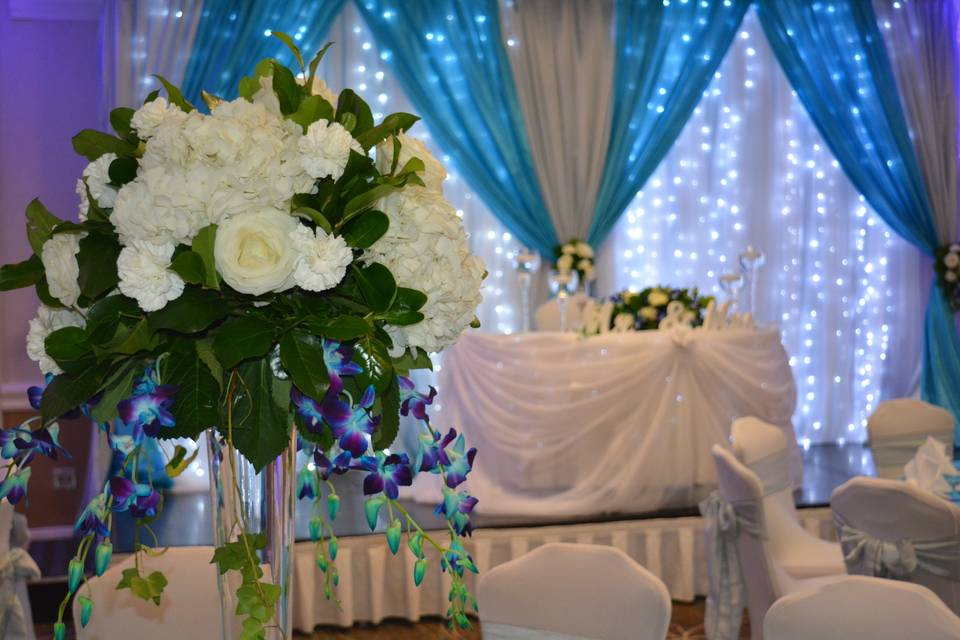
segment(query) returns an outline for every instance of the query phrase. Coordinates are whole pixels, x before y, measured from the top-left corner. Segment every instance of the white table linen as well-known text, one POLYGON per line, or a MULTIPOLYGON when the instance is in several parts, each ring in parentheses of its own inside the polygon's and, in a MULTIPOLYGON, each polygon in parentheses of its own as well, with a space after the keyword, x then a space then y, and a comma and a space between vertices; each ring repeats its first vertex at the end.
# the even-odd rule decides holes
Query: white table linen
MULTIPOLYGON (((543 332, 510 336, 467 332, 444 356, 439 383, 441 395, 431 422, 437 428, 457 427, 480 452, 467 486, 480 501, 477 511, 488 514, 567 515, 584 516, 609 512, 647 512, 666 507, 693 505, 717 484, 710 449, 715 444, 727 445, 733 419, 752 415, 783 429, 791 449, 792 481, 799 483, 801 466, 791 421, 797 397, 794 379, 777 329, 759 330, 702 331, 694 330, 608 334, 586 338, 573 334, 543 332)), ((413 496, 423 501, 435 501, 437 484, 423 483, 413 496)))

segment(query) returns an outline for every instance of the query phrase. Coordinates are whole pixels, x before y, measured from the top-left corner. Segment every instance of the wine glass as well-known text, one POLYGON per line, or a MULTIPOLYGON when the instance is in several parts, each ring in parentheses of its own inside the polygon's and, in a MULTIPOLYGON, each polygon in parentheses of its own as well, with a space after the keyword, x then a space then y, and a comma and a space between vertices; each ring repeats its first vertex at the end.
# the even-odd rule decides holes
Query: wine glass
POLYGON ((531 330, 530 311, 530 293, 532 276, 539 271, 541 264, 540 255, 532 249, 522 246, 514 255, 513 265, 517 274, 520 285, 521 299, 521 329, 525 334, 531 330))
POLYGON ((578 273, 574 270, 562 272, 555 270, 551 270, 549 278, 549 282, 550 290, 556 297, 559 314, 560 332, 566 332, 567 328, 567 308, 570 296, 576 292, 579 281, 578 273))
POLYGON ((747 291, 748 299, 744 306, 746 311, 749 311, 752 316, 756 318, 756 303, 758 274, 759 268, 763 266, 765 259, 763 252, 749 244, 744 251, 739 256, 739 261, 744 273, 746 274, 748 287, 747 291))
POLYGON ((731 272, 719 276, 719 283, 721 288, 727 296, 727 299, 735 305, 738 304, 739 293, 744 283, 744 275, 740 272, 731 272))

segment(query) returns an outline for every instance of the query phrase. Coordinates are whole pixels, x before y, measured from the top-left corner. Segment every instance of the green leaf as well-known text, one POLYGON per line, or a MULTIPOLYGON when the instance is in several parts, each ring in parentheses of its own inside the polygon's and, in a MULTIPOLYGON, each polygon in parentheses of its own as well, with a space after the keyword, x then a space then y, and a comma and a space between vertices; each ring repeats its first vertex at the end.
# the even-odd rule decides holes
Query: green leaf
POLYGON ((432 370, 432 362, 428 353, 421 348, 417 347, 413 353, 408 349, 404 350, 403 354, 397 358, 393 358, 393 363, 395 371, 399 374, 405 374, 412 370, 419 369, 427 369, 432 370))
POLYGON ((55 308, 64 308, 64 305, 50 294, 48 284, 44 276, 36 285, 36 292, 37 296, 44 305, 55 308))
POLYGON ((93 420, 99 423, 111 421, 118 416, 117 404, 128 397, 133 385, 134 380, 141 370, 140 363, 131 360, 120 367, 113 373, 104 385, 105 392, 100 401, 91 409, 91 416, 93 420))
POLYGON ((350 112, 346 112, 339 116, 339 122, 347 131, 352 133, 356 127, 357 123, 357 118, 354 114, 350 112))
POLYGON ((107 291, 116 288, 118 281, 117 262, 121 249, 119 244, 114 236, 100 233, 91 233, 79 241, 79 252, 77 258, 79 269, 79 283, 81 291, 86 297, 95 298, 107 291))
POLYGON ((126 157, 118 157, 109 164, 108 173, 111 183, 118 188, 134 180, 137 174, 139 166, 136 158, 126 157))
POLYGON ((45 340, 45 352, 52 358, 65 370, 70 371, 72 365, 91 355, 86 331, 78 327, 64 327, 49 334, 45 340))
POLYGON ((204 262, 200 255, 190 250, 179 253, 171 262, 170 269, 177 274, 187 283, 199 285, 203 284, 205 279, 205 267, 204 262))
POLYGON ((96 221, 97 222, 109 223, 109 214, 102 208, 101 208, 92 194, 89 187, 88 180, 84 177, 83 182, 88 205, 88 222, 96 221))
POLYGON ((193 239, 191 245, 193 252, 200 256, 204 264, 204 278, 203 287, 210 289, 219 290, 219 281, 215 263, 214 252, 215 241, 218 227, 214 224, 202 228, 193 239))
POLYGON ((390 310, 382 314, 378 314, 377 318, 382 320, 391 325, 398 326, 404 326, 416 324, 420 322, 424 319, 424 315, 420 312, 407 310, 403 311, 394 311, 390 310))
POLYGON ((355 264, 351 267, 364 298, 372 310, 379 312, 385 312, 393 305, 397 290, 396 283, 392 274, 387 267, 378 263, 372 263, 365 267, 359 267, 355 264))
POLYGON ((159 90, 155 89, 148 94, 145 98, 143 104, 147 104, 156 100, 159 96, 159 90))
POLYGON ((352 134, 356 137, 372 128, 374 124, 373 117, 369 105, 350 89, 345 89, 339 93, 336 115, 337 122, 342 122, 342 116, 346 113, 351 113, 356 119, 356 123, 352 130, 352 134))
POLYGON ((42 252, 42 246, 53 234, 54 229, 63 222, 48 210, 39 199, 35 198, 28 205, 26 209, 27 227, 27 234, 28 242, 36 256, 40 256, 42 252))
POLYGON ((117 328, 121 321, 129 322, 139 320, 141 316, 141 312, 134 300, 118 294, 105 297, 93 304, 87 312, 87 320, 86 329, 92 343, 97 345, 101 345, 109 342, 117 336, 117 328))
POLYGON ((240 79, 238 87, 238 95, 249 101, 252 101, 253 96, 262 88, 257 78, 248 76, 245 76, 240 79))
POLYGON ((193 346, 187 343, 186 347, 172 351, 164 361, 161 369, 164 384, 176 385, 178 389, 171 411, 176 419, 176 426, 161 431, 160 437, 165 438, 187 437, 196 439, 202 431, 219 424, 219 407, 220 385, 200 358, 193 346))
POLYGON ((218 360, 224 368, 230 369, 240 362, 247 359, 266 355, 274 344, 274 324, 257 317, 250 316, 230 319, 217 329, 213 344, 213 348, 218 360))
POLYGON ((397 187, 391 184, 380 184, 354 197, 348 201, 345 207, 341 224, 349 220, 357 214, 372 207, 377 201, 395 191, 397 187))
POLYGON ((208 337, 201 340, 196 340, 195 345, 198 356, 202 362, 206 365, 209 371, 222 387, 224 372, 222 364, 217 359, 213 349, 213 339, 208 337))
POLYGON ((207 329, 210 325, 226 316, 229 312, 229 308, 223 302, 217 293, 192 286, 187 286, 180 297, 169 303, 163 308, 153 313, 149 319, 150 330, 154 332, 165 329, 187 334, 194 333, 207 329))
POLYGON ((292 52, 302 72, 306 72, 305 64, 300 50, 289 35, 283 32, 276 31, 272 31, 271 35, 285 44, 292 52))
POLYGON ((333 234, 333 230, 327 218, 319 211, 313 208, 305 206, 301 206, 294 209, 294 214, 304 216, 314 222, 315 224, 329 235, 333 234))
POLYGON ((43 395, 41 406, 43 424, 48 424, 60 416, 76 408, 89 399, 99 391, 106 376, 106 369, 102 364, 91 358, 76 370, 56 376, 47 387, 43 395))
POLYGON ((409 113, 398 112, 387 116, 380 124, 366 131, 362 134, 356 137, 361 146, 366 150, 368 150, 389 137, 408 130, 421 118, 409 113))
POLYGON ((169 582, 162 573, 156 571, 144 578, 140 576, 138 567, 134 567, 122 571, 122 578, 117 586, 117 590, 128 589, 135 595, 143 600, 152 601, 159 606, 162 593, 169 582))
POLYGON ((394 304, 391 309, 395 311, 418 311, 427 303, 427 295, 421 291, 415 289, 403 287, 398 287, 397 294, 394 304))
POLYGON ((379 451, 390 447, 398 435, 399 429, 399 414, 400 406, 399 387, 395 376, 393 375, 391 385, 380 395, 381 403, 381 421, 373 435, 372 442, 374 449, 379 451))
POLYGON ((149 351, 156 347, 159 341, 157 337, 151 333, 147 319, 140 319, 131 329, 124 325, 119 325, 113 340, 103 346, 104 350, 112 354, 131 355, 143 351, 149 351))
POLYGON ((43 266, 40 258, 36 255, 32 255, 28 260, 18 263, 3 265, 0 269, 0 291, 8 291, 35 285, 43 278, 44 272, 43 266))
POLYGON ((128 139, 136 137, 131 125, 132 118, 135 112, 134 109, 127 107, 120 107, 112 110, 109 115, 110 123, 114 130, 120 137, 128 139))
POLYGON ((316 71, 321 61, 328 50, 334 43, 332 42, 328 42, 317 52, 309 64, 309 73, 306 85, 308 91, 312 91, 314 80, 316 76, 316 71))
POLYGON ((366 336, 359 339, 355 345, 354 360, 363 368, 363 372, 354 378, 361 389, 373 384, 376 391, 381 394, 390 386, 394 379, 394 373, 392 360, 385 344, 373 337, 366 336))
POLYGON ((195 448, 190 456, 186 456, 186 449, 180 445, 176 445, 174 454, 169 462, 165 466, 165 470, 169 478, 175 478, 182 474, 197 457, 200 451, 199 447, 195 448))
POLYGON ((369 211, 354 219, 344 226, 341 234, 348 246, 364 249, 368 248, 383 236, 389 228, 389 218, 381 211, 369 211))
POLYGON ((196 109, 195 107, 185 99, 180 89, 171 83, 164 77, 158 74, 154 74, 154 76, 163 86, 167 92, 170 103, 178 106, 183 111, 188 113, 196 109))
POLYGON ((129 142, 106 133, 90 129, 84 129, 72 138, 72 144, 75 152, 91 161, 95 160, 107 153, 113 153, 119 156, 137 156, 137 147, 129 142))
POLYGON ((297 82, 292 72, 280 63, 274 61, 273 68, 273 75, 272 84, 274 91, 277 95, 279 101, 282 114, 286 116, 295 113, 299 107, 304 95, 303 89, 297 82))
POLYGON ((309 328, 316 334, 328 339, 338 341, 348 341, 372 333, 374 328, 369 321, 361 317, 349 315, 341 315, 331 320, 308 323, 309 328))
POLYGON ((289 435, 292 419, 288 412, 277 405, 274 399, 273 386, 274 379, 268 359, 264 359, 243 363, 237 368, 242 384, 238 384, 234 403, 232 439, 238 451, 259 471, 284 451, 291 444, 289 435))
POLYGON ((303 329, 294 329, 282 337, 280 341, 280 353, 281 363, 293 382, 305 395, 318 400, 323 398, 329 386, 329 378, 327 373, 321 341, 318 337, 303 329))
POLYGON ((334 116, 334 111, 332 106, 322 97, 315 94, 304 99, 300 104, 295 112, 288 116, 289 119, 301 125, 305 134, 310 125, 322 119, 327 120, 332 120, 334 116))

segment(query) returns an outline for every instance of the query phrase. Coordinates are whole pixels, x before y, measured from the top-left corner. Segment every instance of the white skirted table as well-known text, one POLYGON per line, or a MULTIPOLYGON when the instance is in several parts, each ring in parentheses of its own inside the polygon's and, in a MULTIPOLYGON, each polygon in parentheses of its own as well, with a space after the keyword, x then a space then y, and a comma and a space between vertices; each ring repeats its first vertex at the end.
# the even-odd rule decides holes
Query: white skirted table
MULTIPOLYGON (((467 485, 471 493, 480 499, 477 510, 485 514, 582 517, 604 513, 642 513, 670 507, 692 506, 716 484, 710 449, 715 444, 727 444, 733 419, 750 414, 785 429, 788 442, 796 444, 791 422, 797 390, 777 328, 750 330, 699 330, 655 331, 583 337, 569 333, 542 332, 509 336, 469 332, 444 354, 439 380, 440 394, 430 422, 441 431, 455 425, 480 452, 467 485)), ((436 501, 439 485, 423 482, 413 497, 426 502, 436 501)), ((798 450, 794 451, 793 479, 798 485, 802 469, 798 450)))

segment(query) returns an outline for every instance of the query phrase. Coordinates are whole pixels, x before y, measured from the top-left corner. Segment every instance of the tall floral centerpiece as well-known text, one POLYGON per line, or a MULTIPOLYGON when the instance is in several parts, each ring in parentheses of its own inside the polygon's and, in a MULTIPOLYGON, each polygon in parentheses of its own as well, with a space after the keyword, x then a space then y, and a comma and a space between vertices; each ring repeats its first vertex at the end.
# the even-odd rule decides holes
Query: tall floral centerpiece
MULTIPOLYGON (((435 391, 418 391, 408 377, 410 370, 431 366, 427 354, 450 346, 475 319, 485 267, 470 251, 462 224, 440 189, 446 171, 408 131, 419 118, 398 112, 375 124, 369 106, 349 88, 334 96, 315 75, 323 50, 307 64, 288 36, 274 33, 294 51, 300 75, 271 59, 239 82, 239 99, 227 101, 204 93, 209 113, 203 113, 162 77, 166 99, 153 92, 140 109, 118 108, 109 113, 114 133, 83 130, 73 140, 74 149, 90 161, 76 187, 80 196, 79 222, 62 220, 35 199, 27 208, 27 239, 34 254, 28 260, 0 268, 0 291, 33 286, 42 304, 28 330, 27 352, 47 377, 47 386, 30 390, 39 417, 0 433, 0 453, 9 463, 0 494, 15 503, 26 496, 32 458, 60 453, 58 418, 82 414, 98 423, 115 454, 115 471, 76 522, 79 550, 69 566, 69 591, 79 599, 83 625, 94 608, 83 585, 85 562, 92 553, 98 576, 110 564, 112 518, 125 512, 147 529, 164 504, 153 478, 162 471, 175 477, 191 459, 181 446, 161 470, 143 452, 152 439, 208 437, 221 478, 219 498, 232 516, 221 527, 213 559, 222 574, 235 575, 234 612, 243 618, 243 638, 291 635, 283 608, 290 584, 285 562, 267 553, 272 576, 265 576, 259 558, 269 539, 246 518, 240 468, 270 469, 274 487, 317 502, 310 528, 331 597, 338 582, 333 526, 340 502, 331 475, 361 473, 370 528, 385 518, 388 545, 396 554, 403 534, 416 557, 415 581, 422 580, 427 561, 424 547, 432 547, 451 576, 450 618, 463 626, 472 600, 462 581, 464 570, 476 570, 458 538, 470 532, 469 514, 477 501, 461 489, 475 454, 454 431, 436 432, 426 415, 435 391), (427 471, 444 476, 444 497, 436 512, 447 519, 448 541, 431 538, 397 501, 399 489, 427 471), (398 432, 400 413, 418 418, 423 430, 415 457, 388 451, 398 432), (290 462, 298 449, 314 461, 294 477, 290 462)), ((117 586, 159 603, 167 580, 151 568, 144 536, 138 536, 137 559, 117 586)), ((55 635, 63 638, 63 602, 55 635)), ((266 500, 285 499, 271 491, 266 500)))

